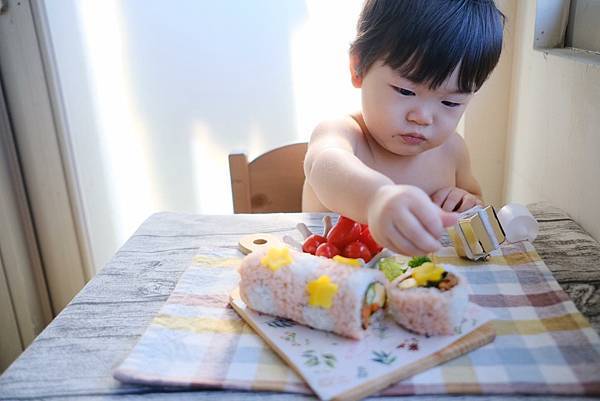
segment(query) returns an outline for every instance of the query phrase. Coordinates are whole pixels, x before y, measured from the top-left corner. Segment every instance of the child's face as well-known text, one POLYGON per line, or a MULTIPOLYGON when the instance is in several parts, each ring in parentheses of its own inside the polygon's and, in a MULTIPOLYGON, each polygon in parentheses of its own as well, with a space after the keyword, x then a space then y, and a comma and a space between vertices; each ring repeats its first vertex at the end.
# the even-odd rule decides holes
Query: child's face
POLYGON ((417 84, 403 77, 388 66, 379 61, 372 65, 362 79, 353 76, 353 84, 362 89, 362 110, 365 123, 371 134, 378 143, 389 151, 399 155, 415 155, 441 145, 454 131, 472 95, 457 92, 458 67, 442 85, 434 90, 423 84, 417 84))

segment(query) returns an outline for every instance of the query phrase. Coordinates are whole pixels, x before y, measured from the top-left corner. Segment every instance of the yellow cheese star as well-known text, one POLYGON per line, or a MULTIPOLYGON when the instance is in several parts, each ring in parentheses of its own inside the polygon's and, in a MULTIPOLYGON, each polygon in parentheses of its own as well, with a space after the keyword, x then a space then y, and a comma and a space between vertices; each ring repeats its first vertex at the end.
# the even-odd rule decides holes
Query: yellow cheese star
POLYGON ((276 271, 284 266, 290 265, 293 261, 291 256, 287 247, 278 248, 272 247, 267 251, 266 255, 261 258, 261 264, 269 268, 274 271, 276 271))
POLYGON ((361 267, 362 265, 361 261, 359 259, 351 258, 347 258, 340 255, 335 255, 332 259, 339 263, 349 265, 355 267, 361 267))
POLYGON ((338 285, 331 282, 330 277, 326 275, 319 276, 319 278, 308 283, 306 288, 309 294, 309 305, 315 307, 320 307, 328 310, 332 305, 333 298, 338 290, 338 285))

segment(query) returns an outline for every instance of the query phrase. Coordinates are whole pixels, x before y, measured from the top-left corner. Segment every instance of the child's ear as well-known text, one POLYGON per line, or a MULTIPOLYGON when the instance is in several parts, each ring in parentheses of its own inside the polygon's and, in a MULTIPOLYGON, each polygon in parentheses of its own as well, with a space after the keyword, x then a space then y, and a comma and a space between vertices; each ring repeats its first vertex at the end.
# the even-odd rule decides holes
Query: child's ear
POLYGON ((358 55, 354 53, 350 53, 350 70, 352 83, 355 88, 361 88, 362 84, 362 77, 358 72, 358 68, 360 60, 358 55))

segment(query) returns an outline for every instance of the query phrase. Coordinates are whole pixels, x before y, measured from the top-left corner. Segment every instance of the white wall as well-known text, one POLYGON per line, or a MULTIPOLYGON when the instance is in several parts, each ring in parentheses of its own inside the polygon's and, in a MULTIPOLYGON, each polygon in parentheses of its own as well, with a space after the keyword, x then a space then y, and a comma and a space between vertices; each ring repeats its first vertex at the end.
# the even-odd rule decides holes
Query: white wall
POLYGON ((347 68, 347 49, 352 36, 362 0, 320 1, 316 0, 214 1, 181 0, 174 2, 152 0, 104 1, 63 0, 45 2, 70 142, 90 237, 94 264, 98 270, 151 212, 164 210, 203 213, 232 213, 227 157, 232 151, 243 150, 252 158, 270 148, 297 141, 306 141, 314 125, 325 116, 338 114, 359 107, 359 94, 349 83, 347 68))
POLYGON ((510 92, 512 75, 516 6, 516 0, 496 0, 496 4, 506 17, 506 23, 504 33, 503 48, 499 62, 489 78, 471 101, 463 117, 460 132, 464 137, 470 152, 473 174, 479 182, 482 188, 484 201, 495 206, 497 210, 505 204, 504 193, 505 156, 510 104, 510 92))
POLYGON ((597 206, 600 192, 600 55, 563 49, 534 50, 534 42, 536 47, 553 47, 561 43, 568 17, 568 2, 564 0, 540 1, 497 0, 498 5, 508 18, 503 53, 499 64, 489 80, 471 102, 462 122, 463 135, 470 149, 474 173, 482 185, 485 201, 501 206, 511 201, 522 203, 547 201, 563 209, 596 238, 600 240, 600 210, 597 206))
POLYGON ((598 204, 600 190, 600 55, 580 55, 566 51, 556 51, 546 52, 533 49, 536 14, 536 1, 518 1, 516 32, 508 144, 507 149, 505 192, 506 199, 525 203, 543 200, 548 201, 565 210, 596 238, 600 240, 600 210, 598 204))

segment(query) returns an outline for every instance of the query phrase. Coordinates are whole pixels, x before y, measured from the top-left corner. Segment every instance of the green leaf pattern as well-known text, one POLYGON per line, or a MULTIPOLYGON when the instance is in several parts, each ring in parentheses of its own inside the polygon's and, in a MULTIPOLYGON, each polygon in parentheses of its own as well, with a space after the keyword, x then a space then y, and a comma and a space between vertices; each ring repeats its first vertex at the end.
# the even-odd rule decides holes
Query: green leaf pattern
POLYGON ((297 324, 293 321, 288 319, 282 318, 277 318, 268 322, 267 323, 270 327, 277 328, 287 328, 295 326, 297 324))
POLYGON ((306 350, 302 355, 305 360, 304 364, 311 367, 323 364, 331 368, 335 368, 337 361, 336 355, 329 353, 322 353, 321 355, 317 354, 315 350, 306 350))
POLYGON ((374 357, 370 360, 386 365, 390 365, 396 360, 396 356, 392 355, 393 354, 385 351, 373 351, 372 353, 374 357))

